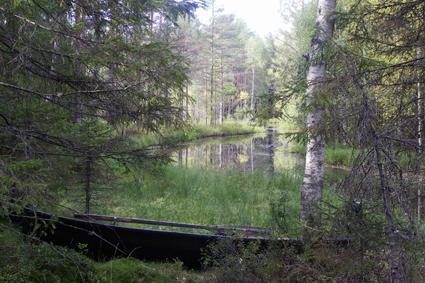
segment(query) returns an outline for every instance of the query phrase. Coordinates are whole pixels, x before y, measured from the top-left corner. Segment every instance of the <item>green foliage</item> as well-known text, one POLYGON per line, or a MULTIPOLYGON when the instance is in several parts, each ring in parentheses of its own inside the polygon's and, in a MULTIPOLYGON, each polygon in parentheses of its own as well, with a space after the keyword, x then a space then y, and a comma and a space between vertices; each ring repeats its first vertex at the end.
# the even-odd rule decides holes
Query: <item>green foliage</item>
POLYGON ((174 145, 185 142, 192 141, 199 139, 213 137, 219 137, 252 134, 261 131, 261 129, 239 122, 227 122, 220 125, 214 126, 207 126, 200 124, 195 124, 185 128, 179 129, 169 128, 165 128, 161 131, 161 135, 145 134, 139 134, 132 137, 137 146, 142 147, 161 144, 168 145, 174 145))
MULTIPOLYGON (((389 265, 385 263, 389 255, 389 251, 383 238, 384 219, 382 215, 375 213, 376 199, 365 200, 360 208, 353 200, 341 201, 341 205, 329 207, 323 206, 323 211, 333 210, 331 214, 323 213, 331 219, 323 219, 329 224, 321 231, 317 231, 317 238, 304 246, 303 252, 298 254, 291 248, 273 245, 267 249, 261 248, 257 245, 236 245, 231 241, 220 241, 211 245, 206 256, 206 264, 212 266, 207 278, 213 282, 330 282, 334 281, 343 282, 385 282, 389 280, 389 265), (323 240, 322 236, 327 237, 345 237, 350 238, 350 244, 347 246, 323 240)), ((419 237, 403 244, 404 255, 408 264, 406 272, 408 272, 414 282, 422 282, 423 278, 423 237, 419 237)))
POLYGON ((104 166, 107 159, 114 158, 124 163, 137 160, 160 159, 163 155, 150 155, 130 147, 125 136, 121 136, 117 130, 136 123, 144 132, 157 133, 164 127, 181 127, 184 123, 182 109, 176 105, 185 97, 184 88, 189 80, 187 62, 176 44, 171 44, 172 33, 177 28, 175 24, 178 18, 193 16, 194 10, 203 5, 203 1, 192 0, 176 1, 122 1, 118 4, 112 1, 9 1, 1 7, 0 56, 5 63, 0 65, 0 139, 1 193, 16 190, 30 196, 34 204, 52 201, 50 192, 63 187, 85 189, 89 198, 92 187, 98 186, 97 181, 108 175, 104 166), (167 35, 153 29, 155 24, 167 26, 167 35), (160 16, 161 20, 149 17, 150 13, 160 16))
POLYGON ((111 283, 116 282, 127 282, 131 283, 144 282, 198 282, 203 277, 193 272, 188 272, 183 269, 182 264, 178 262, 174 263, 163 263, 159 264, 142 262, 138 260, 130 258, 126 258, 124 259, 119 259, 113 260, 103 263, 96 263, 95 266, 96 273, 98 277, 99 282, 111 283))
MULTIPOLYGON (((267 66, 268 71, 269 89, 263 96, 263 106, 262 113, 259 113, 259 119, 281 118, 285 118, 292 124, 296 124, 299 128, 304 128, 306 107, 305 94, 307 87, 306 76, 306 72, 309 62, 308 55, 312 37, 315 30, 315 21, 316 1, 310 1, 301 8, 299 6, 288 16, 287 20, 292 22, 293 29, 289 31, 283 31, 277 36, 269 40, 267 49, 269 54, 269 58, 267 66)), ((286 7, 289 12, 294 7, 286 7)), ((287 5, 290 5, 288 1, 287 5)))
POLYGON ((347 146, 335 145, 337 146, 328 146, 325 150, 325 162, 332 165, 338 166, 351 167, 353 164, 354 160, 358 155, 358 151, 351 148, 347 146))
MULTIPOLYGON (((325 163, 329 165, 348 167, 352 166, 355 159, 358 155, 359 151, 344 145, 328 145, 325 150, 325 163)), ((300 143, 293 142, 290 146, 290 152, 304 154, 306 153, 306 146, 300 143)))
POLYGON ((250 31, 245 23, 231 14, 225 14, 221 9, 215 9, 214 14, 211 7, 211 18, 209 23, 205 25, 195 22, 185 24, 182 32, 189 37, 185 39, 184 45, 192 46, 187 54, 191 62, 191 81, 190 92, 195 104, 191 107, 192 117, 197 123, 204 121, 212 125, 218 124, 220 119, 238 119, 242 120, 253 115, 261 106, 260 96, 267 91, 267 77, 265 65, 266 55, 265 47, 262 39, 250 31), (251 103, 251 99, 242 99, 241 94, 247 94, 246 98, 254 96, 251 103))
POLYGON ((228 240, 222 240, 211 244, 207 250, 204 263, 210 270, 207 277, 209 282, 280 282, 287 275, 282 272, 281 252, 291 254, 291 248, 287 248, 287 251, 282 251, 282 246, 270 247, 267 249, 261 248, 259 243, 252 243, 248 245, 242 244, 236 244, 232 241, 228 240))
POLYGON ((95 271, 92 261, 76 252, 64 248, 51 246, 47 244, 32 244, 24 242, 21 235, 17 231, 6 228, 0 232, 0 281, 5 282, 96 282, 95 271))

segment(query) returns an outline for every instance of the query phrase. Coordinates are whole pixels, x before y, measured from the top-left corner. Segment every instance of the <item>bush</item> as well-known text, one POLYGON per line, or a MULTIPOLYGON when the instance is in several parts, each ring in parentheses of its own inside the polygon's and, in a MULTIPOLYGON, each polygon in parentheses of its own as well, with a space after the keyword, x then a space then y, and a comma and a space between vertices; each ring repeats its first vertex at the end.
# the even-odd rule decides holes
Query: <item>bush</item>
POLYGON ((275 252, 281 249, 266 249, 258 243, 253 243, 246 245, 240 243, 236 244, 233 240, 223 240, 212 244, 207 248, 204 264, 206 268, 210 268, 210 272, 208 278, 208 282, 276 282, 282 276, 281 269, 282 265, 280 255, 275 252))

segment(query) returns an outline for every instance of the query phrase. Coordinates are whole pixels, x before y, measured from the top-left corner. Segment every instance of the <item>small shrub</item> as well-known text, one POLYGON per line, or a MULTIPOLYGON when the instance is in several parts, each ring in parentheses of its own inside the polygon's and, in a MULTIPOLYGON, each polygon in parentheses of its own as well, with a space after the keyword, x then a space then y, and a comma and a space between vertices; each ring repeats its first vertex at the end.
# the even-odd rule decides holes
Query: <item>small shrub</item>
POLYGON ((210 268, 210 272, 207 281, 212 282, 276 282, 281 276, 282 266, 279 254, 274 252, 279 249, 269 249, 262 247, 259 242, 247 244, 237 243, 231 240, 223 240, 212 244, 206 251, 204 262, 205 267, 210 268))

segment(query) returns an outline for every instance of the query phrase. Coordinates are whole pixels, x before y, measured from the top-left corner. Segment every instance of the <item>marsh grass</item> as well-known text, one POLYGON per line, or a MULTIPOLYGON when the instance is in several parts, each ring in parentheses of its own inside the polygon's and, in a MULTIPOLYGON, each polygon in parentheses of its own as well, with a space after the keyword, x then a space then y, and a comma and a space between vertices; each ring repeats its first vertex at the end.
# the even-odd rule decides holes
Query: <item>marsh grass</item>
MULTIPOLYGON (((111 192, 112 197, 106 206, 99 207, 100 212, 115 215, 139 217, 150 219, 211 225, 229 224, 236 225, 266 227, 273 227, 275 223, 272 213, 272 204, 284 195, 286 206, 285 214, 280 217, 285 217, 287 225, 296 229, 296 221, 299 207, 294 203, 299 203, 298 191, 300 180, 296 175, 285 174, 280 176, 270 177, 259 173, 245 174, 240 172, 197 169, 193 168, 189 169, 168 165, 151 172, 133 172, 138 178, 131 178, 121 186, 119 192, 111 192)), ((292 232, 291 228, 288 232, 292 232)))
POLYGON ((185 128, 178 129, 170 128, 166 128, 161 131, 163 135, 156 135, 148 133, 139 133, 133 136, 132 139, 138 147, 161 144, 174 144, 197 140, 202 138, 232 136, 250 134, 257 133, 263 131, 261 128, 255 127, 247 123, 237 122, 239 123, 231 122, 227 122, 223 124, 215 126, 209 126, 198 124, 191 125, 185 128))
MULTIPOLYGON (((361 155, 361 150, 350 147, 345 145, 336 144, 326 146, 325 151, 325 163, 329 165, 337 166, 342 167, 351 167, 356 158, 361 155)), ((413 151, 407 151, 405 152, 400 152, 395 159, 398 163, 400 167, 407 170, 412 170, 418 167, 418 161, 417 154, 413 151)), ((306 146, 299 143, 292 143, 289 147, 289 152, 293 153, 306 154, 306 146)), ((424 165, 424 161, 422 159, 420 164, 422 166, 424 165)))
MULTIPOLYGON (((348 146, 342 145, 336 144, 338 145, 330 145, 325 148, 325 163, 329 165, 345 167, 351 167, 355 158, 359 155, 359 151, 348 146)), ((290 145, 289 151, 293 153, 306 154, 306 146, 298 143, 294 143, 290 145)))
MULTIPOLYGON (((225 224, 274 228, 284 225, 284 234, 297 235, 299 227, 298 221, 301 178, 295 172, 271 176, 259 173, 248 173, 197 168, 185 168, 170 164, 148 169, 135 169, 130 173, 120 178, 120 183, 108 189, 104 188, 94 194, 93 213, 127 217, 135 217, 158 220, 210 225, 218 225, 225 224)), ((83 194, 76 190, 61 196, 62 205, 80 210, 82 209, 83 194)), ((201 230, 196 233, 204 232, 201 230)))

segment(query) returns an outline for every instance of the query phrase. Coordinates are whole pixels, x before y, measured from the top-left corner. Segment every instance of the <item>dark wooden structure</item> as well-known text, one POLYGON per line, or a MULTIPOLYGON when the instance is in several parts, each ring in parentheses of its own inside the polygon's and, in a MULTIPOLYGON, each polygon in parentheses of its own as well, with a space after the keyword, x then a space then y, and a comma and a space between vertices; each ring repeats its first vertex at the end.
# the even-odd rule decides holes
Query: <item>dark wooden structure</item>
MULTIPOLYGON (((63 217, 54 218, 52 214, 26 209, 22 214, 10 215, 11 221, 22 227, 24 233, 28 234, 32 233, 41 240, 53 244, 81 250, 82 244, 92 258, 102 260, 117 257, 133 257, 144 260, 163 261, 171 261, 177 259, 183 262, 186 267, 193 268, 201 267, 203 252, 211 243, 224 240, 231 241, 236 244, 247 244, 255 242, 264 248, 273 243, 293 248, 299 253, 303 247, 302 241, 297 239, 271 239, 266 236, 247 236, 239 233, 240 236, 223 234, 200 234, 128 227, 102 223, 98 221, 125 220, 120 222, 132 222, 130 218, 122 218, 103 216, 75 215, 79 218, 63 217)), ((169 222, 161 222, 166 226, 187 225, 195 225, 187 228, 197 228, 194 226, 203 226, 199 229, 214 230, 216 227, 216 232, 227 232, 231 230, 238 232, 246 230, 250 233, 259 228, 245 227, 228 228, 230 226, 206 226, 190 224, 181 224, 169 222)), ((139 219, 143 221, 152 221, 139 219)))

